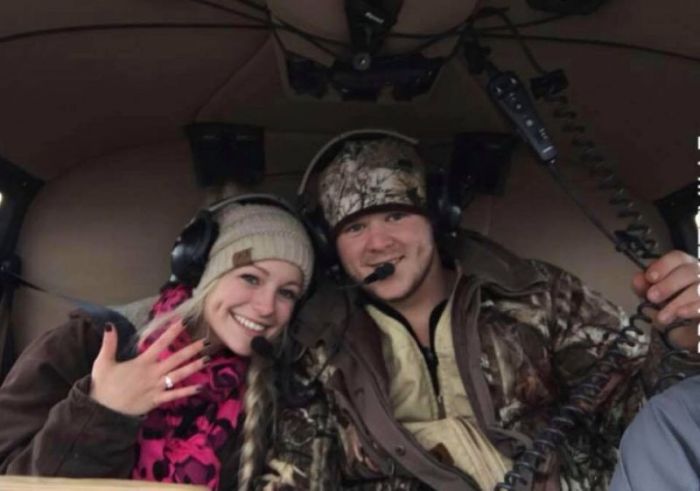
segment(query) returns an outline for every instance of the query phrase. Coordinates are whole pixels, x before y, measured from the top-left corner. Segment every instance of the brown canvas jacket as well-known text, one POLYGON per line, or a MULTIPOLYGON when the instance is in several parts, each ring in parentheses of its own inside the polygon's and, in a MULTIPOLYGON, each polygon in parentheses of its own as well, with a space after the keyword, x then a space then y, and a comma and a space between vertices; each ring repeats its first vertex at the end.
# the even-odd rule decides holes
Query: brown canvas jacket
POLYGON ((88 318, 75 313, 67 323, 44 334, 27 348, 13 367, 0 390, 0 472, 8 474, 72 477, 112 477, 126 478, 130 475, 134 456, 133 448, 140 423, 139 419, 115 412, 97 403, 88 396, 92 364, 101 346, 101 333, 88 318))
MULTIPOLYGON (((91 367, 101 345, 102 328, 96 325, 87 314, 79 311, 73 313, 67 323, 44 334, 25 350, 13 367, 0 390, 0 473, 54 477, 130 478, 135 459, 135 446, 141 419, 116 412, 101 405, 89 397, 91 367)), ((220 484, 220 490, 235 489, 237 472, 236 444, 233 440, 223 448, 221 457, 223 468, 220 484)))
MULTIPOLYGON (((591 373, 623 324, 624 312, 584 286, 577 278, 553 266, 537 261, 523 260, 475 233, 463 232, 455 245, 463 273, 458 284, 452 313, 454 346, 458 361, 461 381, 471 401, 479 426, 498 449, 511 458, 528 445, 570 395, 570 389, 591 373)), ((408 489, 475 490, 479 488, 471 478, 450 465, 440 451, 427 452, 393 416, 387 396, 387 379, 379 331, 362 308, 355 308, 344 292, 331 288, 322 288, 301 313, 296 337, 310 349, 305 360, 307 377, 314 377, 323 366, 324 356, 334 355, 321 377, 325 391, 309 407, 283 410, 267 473, 259 480, 262 489, 348 489, 379 490, 408 489)), ((616 447, 622 432, 644 399, 644 385, 639 374, 648 349, 649 337, 643 336, 626 351, 627 358, 613 384, 596 399, 597 415, 571 434, 558 459, 549 461, 547 476, 542 476, 534 489, 605 489, 616 459, 616 447)))

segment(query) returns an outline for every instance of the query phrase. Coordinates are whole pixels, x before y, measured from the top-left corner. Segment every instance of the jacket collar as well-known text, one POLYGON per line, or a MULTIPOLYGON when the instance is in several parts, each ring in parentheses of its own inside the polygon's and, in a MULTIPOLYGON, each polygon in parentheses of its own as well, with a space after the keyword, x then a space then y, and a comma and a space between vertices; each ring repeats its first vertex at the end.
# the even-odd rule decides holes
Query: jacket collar
POLYGON ((462 230, 450 243, 446 244, 445 249, 458 263, 465 275, 470 276, 476 276, 482 284, 493 286, 510 293, 526 292, 537 286, 546 282, 546 278, 536 267, 532 261, 522 259, 506 249, 482 235, 472 231, 462 230))
MULTIPOLYGON (((462 272, 468 276, 475 276, 480 284, 512 294, 525 293, 545 283, 546 279, 531 261, 520 258, 503 247, 480 234, 466 230, 461 230, 456 237, 444 246, 445 252, 454 258, 462 272)), ((356 317, 358 310, 365 312, 358 305, 362 297, 358 288, 342 288, 327 279, 318 285, 314 294, 301 309, 294 324, 291 328, 291 335, 304 346, 313 347, 323 340, 332 353, 350 330, 351 317, 356 317)), ((357 329, 352 329, 353 336, 358 334, 357 329)))
POLYGON ((350 317, 356 309, 356 305, 358 293, 353 289, 343 289, 330 280, 322 280, 318 284, 314 293, 305 303, 300 310, 294 322, 290 327, 290 333, 292 337, 306 347, 315 347, 319 342, 323 342, 333 352, 337 345, 349 329, 350 317))

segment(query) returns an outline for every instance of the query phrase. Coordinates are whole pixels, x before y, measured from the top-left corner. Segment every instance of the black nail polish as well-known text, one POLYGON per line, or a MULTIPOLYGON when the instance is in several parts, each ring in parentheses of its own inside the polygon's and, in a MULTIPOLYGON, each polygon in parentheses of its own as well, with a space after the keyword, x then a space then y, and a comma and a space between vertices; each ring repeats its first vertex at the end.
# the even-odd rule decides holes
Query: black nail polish
POLYGON ((113 325, 111 324, 106 324, 104 327, 105 332, 111 332, 113 328, 113 325))
POLYGON ((211 341, 209 340, 205 340, 203 344, 204 347, 206 348, 210 346, 211 346, 211 341))

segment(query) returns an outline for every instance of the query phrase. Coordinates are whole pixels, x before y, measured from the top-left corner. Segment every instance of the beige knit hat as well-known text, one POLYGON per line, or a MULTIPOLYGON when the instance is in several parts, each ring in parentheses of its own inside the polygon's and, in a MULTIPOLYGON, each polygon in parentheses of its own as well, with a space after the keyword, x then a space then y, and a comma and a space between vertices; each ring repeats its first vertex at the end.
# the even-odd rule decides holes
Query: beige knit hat
POLYGON ((257 261, 272 259, 283 260, 300 267, 303 277, 303 291, 307 289, 312 278, 314 256, 312 244, 301 222, 290 213, 277 206, 258 204, 238 204, 225 207, 215 214, 215 218, 219 226, 219 235, 212 247, 205 270, 197 287, 199 291, 225 273, 233 269, 251 264, 257 261))

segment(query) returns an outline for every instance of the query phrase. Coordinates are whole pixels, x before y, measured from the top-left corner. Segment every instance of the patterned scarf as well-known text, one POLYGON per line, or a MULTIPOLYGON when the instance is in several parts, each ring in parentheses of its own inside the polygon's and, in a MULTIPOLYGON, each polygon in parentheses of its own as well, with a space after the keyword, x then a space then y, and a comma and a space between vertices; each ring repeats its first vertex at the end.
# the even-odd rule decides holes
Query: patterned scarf
MULTIPOLYGON (((165 403, 147 414, 139 432, 135 467, 132 472, 132 479, 177 483, 205 485, 214 491, 218 490, 221 466, 217 452, 234 434, 241 416, 248 360, 240 357, 227 350, 223 350, 211 356, 211 360, 203 370, 178 383, 175 387, 196 384, 202 385, 202 391, 194 396, 165 403)), ((151 318, 169 312, 191 296, 191 290, 181 285, 165 287, 150 313, 151 318)), ((193 341, 191 337, 185 331, 158 357, 161 361, 193 341)), ((138 352, 142 352, 160 336, 166 327, 162 327, 141 341, 138 352)))

